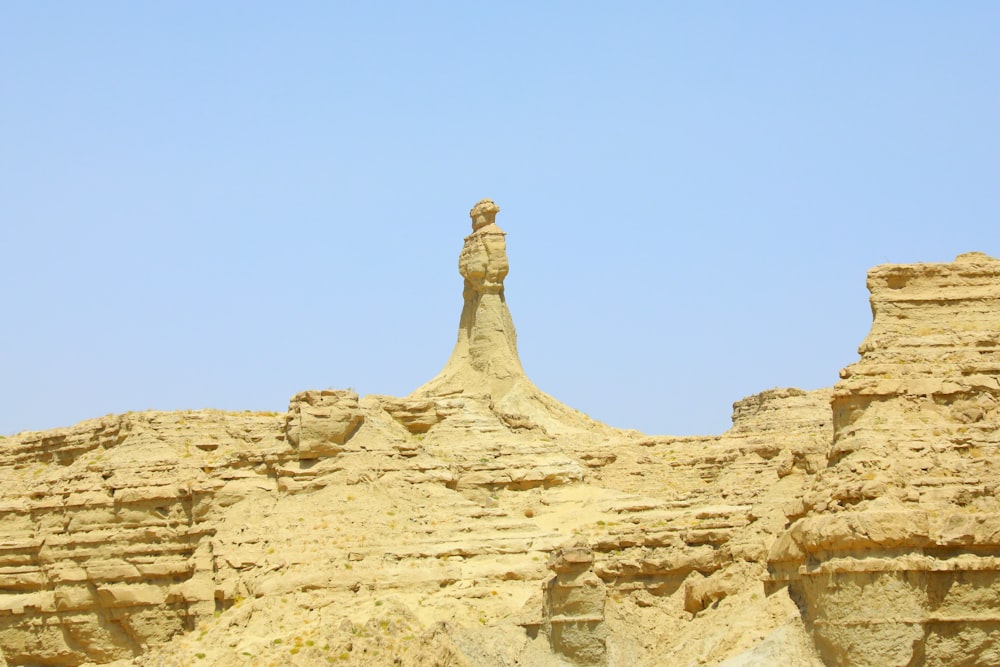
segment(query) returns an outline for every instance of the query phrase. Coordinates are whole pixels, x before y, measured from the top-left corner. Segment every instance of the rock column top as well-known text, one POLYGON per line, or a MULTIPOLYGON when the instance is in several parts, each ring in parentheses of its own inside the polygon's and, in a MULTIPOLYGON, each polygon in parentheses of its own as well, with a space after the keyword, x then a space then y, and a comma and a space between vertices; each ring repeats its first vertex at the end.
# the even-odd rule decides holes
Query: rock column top
POLYGON ((491 199, 482 199, 470 210, 473 232, 467 237, 459 258, 459 271, 473 292, 482 294, 487 293, 499 294, 503 292, 503 282, 510 268, 506 252, 505 232, 496 225, 495 218, 500 209, 491 199))
POLYGON ((489 225, 495 224, 496 215, 501 211, 499 207, 492 199, 482 199, 474 205, 470 212, 470 216, 472 220, 472 227, 474 232, 489 225))

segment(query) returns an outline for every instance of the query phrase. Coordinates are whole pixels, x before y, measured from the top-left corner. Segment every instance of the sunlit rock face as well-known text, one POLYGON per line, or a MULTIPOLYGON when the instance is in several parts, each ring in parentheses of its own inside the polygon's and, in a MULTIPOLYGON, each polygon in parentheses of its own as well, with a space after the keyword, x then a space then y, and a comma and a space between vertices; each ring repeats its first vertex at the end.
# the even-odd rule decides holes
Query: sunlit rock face
POLYGON ((495 221, 500 209, 491 199, 482 199, 471 210, 472 233, 466 237, 459 255, 458 269, 464 280, 462 308, 455 347, 443 370, 433 379, 412 393, 411 398, 463 396, 468 400, 481 402, 501 420, 551 432, 590 431, 606 428, 539 390, 526 375, 518 355, 517 336, 505 294, 503 282, 509 271, 505 234, 495 221))
POLYGON ((652 436, 609 428, 556 401, 533 385, 521 365, 503 284, 509 269, 496 203, 483 199, 471 210, 472 230, 458 255, 464 298, 455 349, 439 375, 407 397, 359 396, 349 388, 297 392, 283 413, 148 412, 102 417, 69 428, 0 438, 0 667, 113 665, 117 667, 288 665, 572 665, 645 666, 1000 665, 1000 584, 997 427, 1000 420, 1000 262, 974 252, 951 263, 877 267, 869 273, 874 322, 858 361, 832 389, 772 388, 733 403, 733 428, 715 436, 652 436))
POLYGON ((792 516, 794 522, 772 551, 771 568, 776 582, 788 582, 829 665, 877 664, 902 665, 990 665, 1000 663, 1000 508, 997 498, 1000 478, 1000 261, 972 252, 948 264, 887 265, 874 268, 868 277, 874 321, 869 335, 860 346, 861 360, 843 370, 834 391, 832 405, 835 433, 827 467, 811 480, 792 516))
POLYGON ((483 392, 495 398, 503 397, 515 383, 527 381, 517 353, 515 328, 505 298, 503 282, 509 270, 504 231, 494 222, 500 207, 485 198, 471 210, 473 233, 466 237, 459 256, 458 268, 464 280, 463 305, 455 348, 443 372, 417 392, 427 394, 472 393, 483 392))

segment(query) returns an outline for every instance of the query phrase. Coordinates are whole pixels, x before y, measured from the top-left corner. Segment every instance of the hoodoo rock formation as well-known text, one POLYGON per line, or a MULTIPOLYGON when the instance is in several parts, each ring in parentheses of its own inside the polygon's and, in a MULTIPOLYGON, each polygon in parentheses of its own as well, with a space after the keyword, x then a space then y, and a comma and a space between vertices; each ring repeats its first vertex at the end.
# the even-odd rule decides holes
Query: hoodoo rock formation
POLYGON ((472 228, 459 257, 465 297, 454 353, 438 376, 406 397, 360 396, 349 390, 303 391, 281 413, 149 412, 102 417, 67 428, 0 438, 0 667, 107 665, 139 667, 269 665, 524 665, 927 666, 1000 664, 1000 261, 972 252, 951 263, 875 267, 869 274, 874 322, 857 361, 830 390, 772 389, 734 403, 732 429, 719 436, 648 436, 599 424, 537 389, 522 369, 503 285, 509 267, 496 204, 485 199, 472 208, 472 228))
POLYGON ((524 373, 517 351, 517 337, 511 314, 506 302, 503 282, 509 270, 504 231, 495 222, 500 209, 492 200, 482 199, 470 210, 473 233, 466 237, 459 259, 459 272, 464 278, 463 301, 457 341, 451 356, 441 373, 411 394, 411 399, 430 399, 436 410, 442 399, 459 395, 487 403, 490 411, 507 424, 520 428, 540 428, 551 432, 607 430, 603 425, 593 421, 539 390, 524 373))
POLYGON ((458 339, 451 357, 442 372, 435 378, 414 392, 414 396, 442 396, 478 392, 498 399, 508 394, 514 385, 527 380, 518 357, 514 325, 505 298, 503 282, 509 271, 504 232, 496 225, 495 218, 500 209, 493 201, 484 198, 470 211, 473 233, 466 238, 459 259, 459 270, 464 279, 463 306, 459 326, 458 339))

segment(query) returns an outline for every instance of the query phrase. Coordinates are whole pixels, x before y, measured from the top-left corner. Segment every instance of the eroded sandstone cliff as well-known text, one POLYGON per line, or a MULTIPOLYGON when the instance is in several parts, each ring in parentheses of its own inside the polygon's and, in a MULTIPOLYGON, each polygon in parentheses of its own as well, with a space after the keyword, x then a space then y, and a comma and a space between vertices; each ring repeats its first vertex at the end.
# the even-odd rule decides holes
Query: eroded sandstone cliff
POLYGON ((877 267, 869 276, 875 322, 858 361, 832 390, 769 389, 734 404, 733 428, 718 437, 652 437, 599 424, 538 390, 522 369, 502 284, 509 268, 494 203, 484 199, 472 211, 473 229, 459 258, 465 297, 455 351, 440 375, 407 397, 367 396, 336 390, 301 392, 284 413, 154 412, 109 416, 61 429, 0 439, 0 665, 299 665, 891 665, 998 664, 997 571, 996 443, 1000 321, 1000 262, 975 253, 948 264, 877 267))
POLYGON ((876 267, 867 276, 874 319, 871 331, 859 349, 861 360, 843 370, 833 394, 834 439, 827 466, 810 481, 801 500, 788 512, 795 521, 774 547, 770 560, 775 582, 789 582, 811 631, 829 664, 956 665, 1000 665, 1000 578, 998 574, 1000 538, 998 430, 1000 415, 1000 261, 972 252, 950 263, 876 267))

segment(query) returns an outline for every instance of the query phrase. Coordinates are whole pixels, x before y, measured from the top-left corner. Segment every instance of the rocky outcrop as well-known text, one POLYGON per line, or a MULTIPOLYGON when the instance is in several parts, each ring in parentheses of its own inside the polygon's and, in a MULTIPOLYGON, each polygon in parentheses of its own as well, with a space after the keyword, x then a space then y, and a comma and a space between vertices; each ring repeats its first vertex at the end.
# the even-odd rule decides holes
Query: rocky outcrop
POLYGON ((583 542, 565 546, 552 553, 548 565, 555 576, 546 583, 544 609, 545 629, 553 650, 580 665, 606 665, 606 642, 607 628, 604 622, 604 611, 606 600, 606 585, 592 570, 594 559, 592 551, 583 542))
POLYGON ((358 405, 358 395, 350 390, 312 390, 297 394, 291 399, 285 423, 285 434, 289 443, 297 449, 300 459, 313 459, 339 453, 345 443, 357 430, 365 418, 358 405))
POLYGON ((428 398, 424 399, 380 397, 381 407, 406 428, 410 433, 415 435, 424 434, 443 420, 461 411, 463 401, 455 398, 433 399, 428 398))
POLYGON ((794 522, 775 545, 770 556, 773 585, 789 585, 828 665, 990 665, 1000 660, 1000 589, 999 452, 996 447, 1000 415, 1000 261, 972 252, 951 263, 876 267, 868 276, 874 320, 870 333, 859 349, 861 361, 843 370, 832 400, 835 433, 828 464, 806 487, 802 500, 789 509, 794 522))
POLYGON ((203 412, 129 414, 84 422, 75 427, 5 439, 0 452, 0 644, 10 665, 40 664, 69 665, 129 658, 192 629, 226 603, 217 589, 210 538, 216 532, 212 518, 213 500, 221 492, 233 495, 229 483, 242 475, 267 477, 250 471, 255 464, 266 467, 264 451, 256 457, 251 453, 277 424, 271 416, 203 412), (234 460, 230 474, 214 475, 215 463, 225 456, 234 460))
POLYGON ((485 199, 472 210, 473 228, 459 259, 465 287, 458 343, 442 374, 407 397, 369 396, 333 389, 298 393, 285 413, 151 412, 102 417, 65 429, 0 438, 0 665, 180 665, 624 665, 990 665, 998 663, 1000 536, 996 442, 1000 395, 1000 262, 975 253, 946 264, 876 267, 869 275, 874 322, 858 361, 831 390, 770 389, 733 404, 733 427, 721 436, 650 436, 600 425, 536 389, 522 370, 502 284, 509 269, 495 204, 485 199))
MULTIPOLYGON (((646 438, 631 432, 589 441, 508 426, 480 401, 457 395, 437 407, 448 414, 426 430, 407 427, 401 413, 418 414, 421 406, 374 396, 356 401, 361 417, 320 416, 291 443, 288 425, 302 422, 304 412, 349 404, 343 415, 356 415, 350 392, 315 393, 292 399, 288 413, 141 413, 91 420, 72 429, 21 435, 3 441, 4 511, 0 528, 11 539, 0 561, 0 643, 12 665, 101 663, 133 658, 136 665, 243 664, 247 656, 309 666, 330 658, 362 664, 488 664, 497 654, 534 664, 653 664, 672 636, 697 637, 710 630, 717 643, 689 650, 721 659, 785 620, 764 597, 760 576, 768 535, 779 530, 780 500, 796 490, 807 474, 799 466, 779 477, 784 449, 748 433, 711 438, 646 438), (734 606, 754 609, 762 620, 730 629, 716 620, 734 606), (326 443, 314 458, 301 456, 306 440, 326 443), (352 434, 331 446, 330 432, 352 434)), ((759 398, 765 411, 805 396, 759 398)), ((811 435, 789 450, 810 449, 811 435)))
POLYGON ((482 402, 505 423, 520 428, 532 428, 550 433, 590 431, 608 431, 607 427, 563 404, 537 388, 524 372, 517 350, 517 336, 506 298, 503 282, 509 271, 505 234, 495 222, 500 208, 491 200, 483 199, 470 210, 473 232, 466 238, 459 257, 459 271, 464 280, 462 309, 457 340, 451 356, 442 371, 433 379, 413 392, 409 399, 433 399, 462 395, 482 402))
POLYGON ((416 391, 414 395, 447 395, 459 393, 483 393, 498 399, 510 392, 515 385, 527 381, 517 353, 516 333, 506 301, 503 282, 509 271, 505 235, 495 221, 499 208, 492 200, 483 199, 470 210, 473 232, 466 238, 459 257, 459 271, 464 280, 463 303, 456 345, 445 367, 439 375, 416 391))

